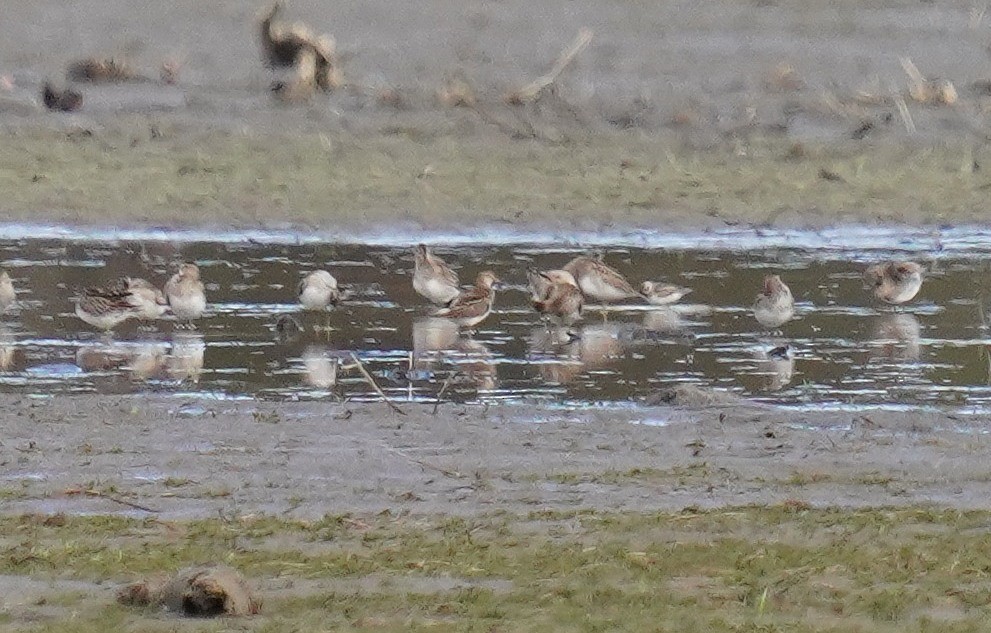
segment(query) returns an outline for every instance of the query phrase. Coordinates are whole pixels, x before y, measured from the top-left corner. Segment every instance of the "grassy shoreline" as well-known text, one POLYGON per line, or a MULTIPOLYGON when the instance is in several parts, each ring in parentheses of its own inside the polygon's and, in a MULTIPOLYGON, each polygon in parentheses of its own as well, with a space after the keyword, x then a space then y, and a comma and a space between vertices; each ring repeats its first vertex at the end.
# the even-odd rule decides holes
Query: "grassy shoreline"
POLYGON ((983 208, 991 179, 979 169, 986 158, 963 143, 929 147, 904 145, 799 145, 780 137, 764 137, 704 150, 686 150, 666 139, 614 134, 563 144, 439 136, 324 134, 320 135, 170 131, 150 133, 147 124, 88 132, 27 128, 1 133, 0 184, 5 193, 0 208, 7 219, 97 224, 204 226, 286 226, 358 229, 412 221, 426 228, 483 222, 513 225, 662 226, 693 228, 731 223, 819 227, 847 222, 936 223, 986 222, 983 208))
MULTIPOLYGON (((260 516, 171 522, 110 517, 0 517, 5 552, 0 569, 5 578, 73 579, 104 583, 90 592, 53 587, 45 602, 74 612, 74 630, 217 630, 211 623, 176 620, 156 612, 126 609, 113 603, 114 584, 209 561, 232 564, 264 591, 263 615, 222 625, 240 630, 289 631, 321 626, 341 630, 412 631, 426 630, 831 631, 977 631, 986 623, 991 597, 987 584, 990 512, 924 508, 851 510, 811 508, 797 502, 768 507, 743 507, 673 513, 538 512, 522 515, 499 513, 470 519, 398 514, 328 516, 313 522, 260 516)), ((65 621, 28 618, 27 612, 0 616, 13 630, 58 631, 65 621)))

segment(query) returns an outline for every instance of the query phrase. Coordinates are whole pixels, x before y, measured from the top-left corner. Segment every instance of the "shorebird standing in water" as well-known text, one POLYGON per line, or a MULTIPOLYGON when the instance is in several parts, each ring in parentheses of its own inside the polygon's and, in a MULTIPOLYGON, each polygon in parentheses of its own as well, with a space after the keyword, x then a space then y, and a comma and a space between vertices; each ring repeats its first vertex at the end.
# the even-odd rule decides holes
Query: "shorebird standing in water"
MULTIPOLYGON (((594 256, 580 256, 573 259, 562 268, 574 277, 584 296, 593 299, 603 302, 614 302, 640 296, 623 275, 603 262, 601 253, 594 256)), ((603 309, 602 316, 606 321, 606 313, 603 309)))
MULTIPOLYGON (((337 280, 326 270, 317 270, 306 276, 299 284, 299 301, 305 310, 316 311, 326 311, 328 307, 335 307, 341 299, 341 293, 338 287, 337 280)), ((331 330, 328 319, 322 327, 328 337, 331 330)))
POLYGON ((437 311, 434 315, 455 320, 460 326, 471 328, 483 321, 490 313, 494 304, 495 286, 499 280, 492 271, 483 271, 477 275, 475 286, 464 291, 450 302, 448 306, 437 311))
POLYGON ((760 325, 772 329, 778 328, 794 317, 794 302, 792 294, 789 288, 778 275, 767 275, 764 279, 762 292, 758 294, 753 309, 754 316, 760 325))
POLYGON ((416 292, 435 304, 445 306, 452 302, 461 292, 458 276, 448 265, 444 260, 430 252, 429 248, 423 244, 418 244, 415 249, 415 259, 413 279, 413 287, 416 292))
POLYGON ((300 282, 298 287, 300 304, 307 310, 323 311, 330 307, 336 306, 341 299, 341 295, 337 281, 330 273, 324 270, 317 270, 309 274, 300 282))
POLYGON ((528 280, 531 293, 531 302, 535 310, 543 315, 560 324, 568 326, 572 325, 580 318, 584 302, 584 296, 572 274, 563 270, 540 271, 532 270, 528 272, 528 280))
POLYGON ((864 273, 865 286, 873 291, 874 296, 882 302, 894 305, 903 304, 913 299, 921 288, 923 277, 923 269, 919 264, 907 261, 890 261, 884 263, 871 266, 864 273))
POLYGON ((169 309, 167 300, 163 292, 152 283, 144 279, 127 277, 119 279, 115 282, 121 290, 125 290, 130 293, 132 303, 136 310, 135 316, 142 320, 153 320, 162 317, 169 309))
POLYGON ((587 256, 580 256, 575 258, 562 268, 573 276, 582 292, 588 297, 601 301, 610 302, 619 301, 640 295, 619 272, 605 264, 600 258, 587 256))
POLYGON ((677 302, 686 295, 693 291, 692 289, 670 284, 663 284, 658 282, 646 281, 641 284, 640 293, 650 304, 660 306, 669 305, 677 302))
POLYGON ((0 271, 0 315, 16 303, 16 291, 9 273, 6 270, 0 271))
POLYGON ((76 315, 84 322, 107 333, 114 328, 130 318, 140 318, 148 308, 141 297, 136 297, 130 286, 130 280, 126 278, 120 278, 104 286, 85 288, 77 300, 75 308, 76 315))
POLYGON ((206 301, 204 285, 200 279, 200 272, 198 266, 192 263, 185 263, 179 266, 178 272, 173 275, 165 285, 165 292, 170 307, 177 318, 186 321, 191 328, 195 328, 192 321, 201 317, 206 307, 206 301))

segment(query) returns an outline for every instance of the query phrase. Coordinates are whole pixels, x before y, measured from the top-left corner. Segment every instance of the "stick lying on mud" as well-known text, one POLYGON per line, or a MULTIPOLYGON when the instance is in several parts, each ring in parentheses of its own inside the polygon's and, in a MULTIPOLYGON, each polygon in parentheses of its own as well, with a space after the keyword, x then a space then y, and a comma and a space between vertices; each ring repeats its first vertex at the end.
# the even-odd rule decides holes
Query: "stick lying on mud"
POLYGON ((550 71, 514 92, 509 93, 506 97, 507 104, 518 105, 536 101, 545 89, 552 85, 558 77, 580 52, 584 50, 592 39, 593 33, 589 28, 582 28, 574 40, 561 54, 555 62, 550 71))
POLYGON ((73 488, 65 491, 65 494, 70 495, 83 494, 87 496, 98 497, 139 510, 151 513, 159 513, 159 510, 128 501, 123 499, 100 491, 95 489, 89 489, 73 488))
MULTIPOLYGON (((377 384, 372 376, 365 368, 354 352, 350 353, 354 364, 362 374, 365 379, 389 407, 397 413, 401 415, 407 414, 395 404, 384 392, 377 384)), ((343 368, 350 368, 349 365, 343 368)))

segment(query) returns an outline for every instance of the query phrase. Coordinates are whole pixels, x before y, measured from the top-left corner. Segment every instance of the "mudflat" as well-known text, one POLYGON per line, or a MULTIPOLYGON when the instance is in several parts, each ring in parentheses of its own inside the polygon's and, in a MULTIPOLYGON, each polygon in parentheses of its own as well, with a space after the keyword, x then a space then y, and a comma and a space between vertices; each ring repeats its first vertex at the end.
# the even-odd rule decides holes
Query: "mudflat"
MULTIPOLYGON (((33 631, 162 630, 618 630, 973 631, 987 623, 988 418, 926 410, 834 412, 763 407, 712 391, 667 406, 633 409, 401 404, 404 416, 379 403, 185 399, 163 396, 0 397, 0 629, 33 631), (211 561, 236 566, 263 594, 262 616, 215 624, 114 605, 117 584, 211 561)), ((0 48, 0 208, 1 219, 107 226, 342 228, 350 236, 400 223, 428 230, 495 225, 534 229, 786 227, 986 222, 989 100, 988 19, 979 4, 960 2, 774 0, 652 3, 496 2, 292 2, 285 14, 335 38, 346 84, 292 106, 275 100, 268 87, 283 76, 263 66, 255 30, 261 3, 186 0, 137 6, 125 0, 7 2, 0 48), (84 106, 75 113, 48 113, 39 102, 44 81, 63 85, 69 62, 87 56, 124 58, 140 76, 122 84, 78 84, 84 106), (593 40, 533 103, 514 104, 506 96, 543 74, 584 27, 593 40), (174 83, 159 79, 163 62, 178 70, 174 83)))
POLYGON ((897 506, 931 504, 961 509, 985 508, 989 490, 985 419, 930 413, 789 411, 750 404, 725 394, 697 391, 684 406, 648 407, 633 411, 592 409, 575 411, 519 405, 477 406, 404 404, 402 416, 382 403, 293 403, 184 401, 171 398, 83 396, 39 400, 4 396, 4 442, 0 454, 5 465, 4 512, 121 513, 130 516, 172 519, 259 513, 313 519, 327 514, 397 512, 470 516, 499 511, 522 515, 533 510, 662 511, 788 502, 827 507, 897 506))
POLYGON ((65 4, 46 0, 8 7, 9 35, 0 46, 0 119, 2 210, 9 219, 129 224, 345 227, 353 231, 400 219, 431 229, 463 223, 545 225, 705 227, 732 224, 822 226, 848 221, 926 223, 981 221, 986 194, 987 18, 970 3, 864 2, 813 3, 801 1, 577 5, 559 0, 534 7, 526 2, 424 2, 402 7, 383 1, 341 4, 295 1, 284 14, 336 39, 345 85, 302 104, 286 105, 273 100, 268 85, 279 76, 262 65, 256 22, 262 5, 231 0, 210 3, 180 2, 137 10, 122 0, 65 4), (63 82, 67 64, 86 55, 127 60, 141 78, 122 84, 80 84, 85 106, 72 114, 46 112, 39 103, 42 81, 63 82), (506 96, 544 73, 583 27, 593 31, 592 41, 534 102, 514 106, 506 96), (179 68, 175 84, 158 80, 163 62, 179 68), (925 96, 948 83, 953 86, 952 103, 925 96), (450 106, 452 85, 469 97, 450 106))

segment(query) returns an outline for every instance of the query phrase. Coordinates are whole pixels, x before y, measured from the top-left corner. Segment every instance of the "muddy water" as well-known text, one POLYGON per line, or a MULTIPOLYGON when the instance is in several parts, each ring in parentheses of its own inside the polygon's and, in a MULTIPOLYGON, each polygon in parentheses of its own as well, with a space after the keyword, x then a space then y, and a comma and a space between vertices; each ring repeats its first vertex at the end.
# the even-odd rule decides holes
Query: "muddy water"
POLYGON ((10 270, 19 290, 19 305, 3 316, 0 337, 0 391, 44 396, 80 392, 115 393, 167 392, 181 396, 283 399, 372 399, 376 397, 357 371, 342 369, 356 353, 385 391, 398 400, 443 401, 538 401, 562 404, 628 406, 656 402, 668 388, 683 382, 729 390, 759 401, 802 407, 940 407, 966 412, 991 410, 990 338, 983 309, 991 292, 988 276, 991 254, 970 247, 947 252, 937 240, 922 246, 913 241, 911 256, 931 270, 919 298, 902 310, 876 306, 863 289, 859 273, 867 262, 899 254, 895 251, 835 246, 809 250, 807 241, 785 240, 745 250, 623 247, 607 249, 606 260, 636 283, 649 278, 693 287, 694 292, 673 309, 659 310, 636 304, 588 310, 576 342, 545 326, 529 308, 524 286, 527 267, 557 268, 581 249, 543 245, 452 246, 436 248, 468 282, 483 268, 495 269, 508 286, 497 295, 497 311, 474 332, 462 332, 445 320, 429 317, 430 309, 411 289, 412 253, 407 247, 222 241, 174 244, 166 241, 109 242, 22 238, 0 241, 0 265, 10 270), (108 339, 95 332, 72 314, 76 289, 127 273, 163 283, 173 262, 182 259, 197 261, 207 284, 211 312, 191 331, 170 322, 126 323, 108 339), (764 273, 779 272, 797 297, 797 318, 775 333, 762 330, 749 311, 764 273), (325 314, 299 313, 294 292, 302 274, 323 266, 337 277, 349 296, 340 308, 325 314), (280 332, 276 325, 283 314, 299 319, 303 332, 280 332))

